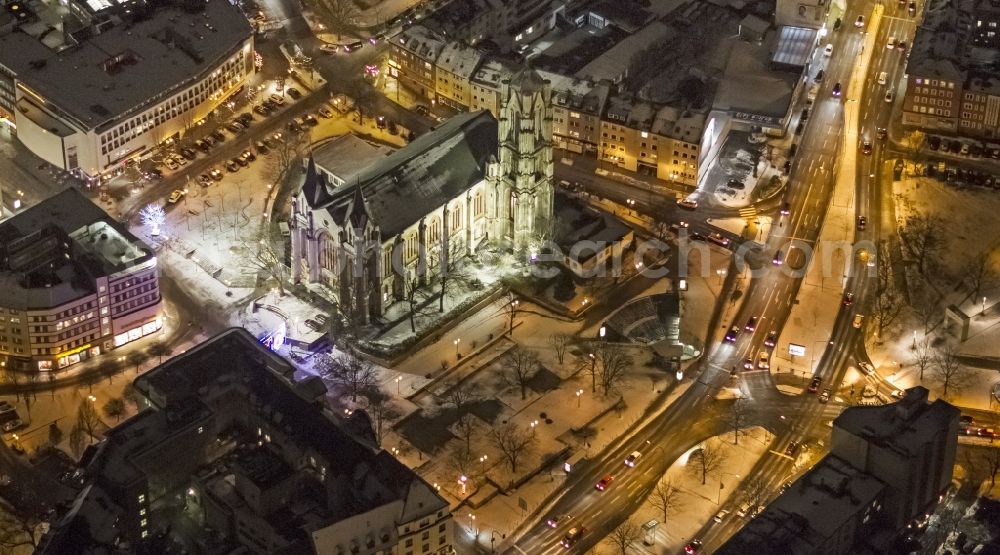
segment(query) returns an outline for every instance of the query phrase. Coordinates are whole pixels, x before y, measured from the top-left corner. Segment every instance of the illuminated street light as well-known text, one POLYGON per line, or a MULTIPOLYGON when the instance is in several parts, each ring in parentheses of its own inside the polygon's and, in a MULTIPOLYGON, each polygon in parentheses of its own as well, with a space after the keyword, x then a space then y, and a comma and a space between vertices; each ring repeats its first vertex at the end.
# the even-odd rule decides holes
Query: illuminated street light
POLYGON ((581 405, 581 398, 584 390, 582 389, 578 389, 575 393, 576 396, 578 401, 578 409, 581 405))

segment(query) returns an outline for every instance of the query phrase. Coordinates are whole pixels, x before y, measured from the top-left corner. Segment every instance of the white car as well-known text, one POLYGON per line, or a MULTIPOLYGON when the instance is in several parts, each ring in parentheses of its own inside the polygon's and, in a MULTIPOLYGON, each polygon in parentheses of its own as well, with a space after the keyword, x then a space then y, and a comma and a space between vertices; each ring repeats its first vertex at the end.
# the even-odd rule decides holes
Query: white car
POLYGON ((872 364, 866 361, 862 361, 858 363, 863 372, 870 375, 875 374, 875 369, 872 364))
POLYGON ((18 419, 14 419, 3 424, 2 428, 4 432, 8 433, 13 432, 24 427, 25 425, 22 420, 18 419))
POLYGON ((726 509, 722 509, 713 517, 713 521, 717 523, 721 523, 730 512, 730 511, 726 509))
POLYGON ((896 45, 896 37, 892 36, 888 39, 886 46, 887 49, 894 49, 896 45))
POLYGON ((638 461, 643 455, 638 451, 633 451, 625 460, 625 465, 629 467, 635 467, 638 461))
POLYGON ((767 352, 762 350, 759 354, 758 358, 757 367, 759 369, 769 369, 769 356, 767 352))
POLYGON ((324 43, 320 47, 320 51, 327 53, 335 53, 339 51, 339 46, 335 44, 324 43))
POLYGON ((677 205, 682 208, 690 209, 692 210, 696 209, 698 205, 697 201, 688 198, 677 200, 677 205))
POLYGON ((180 190, 175 190, 171 192, 168 198, 168 203, 173 204, 179 201, 184 195, 184 191, 180 190))
POLYGON ((833 52, 833 45, 832 43, 828 43, 825 48, 824 51, 824 55, 827 56, 831 56, 833 52))
POLYGON ((164 165, 170 170, 176 170, 180 167, 178 163, 172 157, 168 157, 164 159, 164 165))
POLYGON ((889 103, 893 102, 894 97, 894 93, 891 91, 887 91, 884 98, 885 102, 889 103))

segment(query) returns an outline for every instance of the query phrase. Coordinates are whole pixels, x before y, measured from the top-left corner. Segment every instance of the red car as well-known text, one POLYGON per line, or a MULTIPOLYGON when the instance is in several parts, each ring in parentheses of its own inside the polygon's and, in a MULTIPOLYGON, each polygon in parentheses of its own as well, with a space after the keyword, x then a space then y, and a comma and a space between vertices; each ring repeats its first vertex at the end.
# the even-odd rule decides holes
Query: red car
POLYGON ((596 490, 603 491, 611 484, 615 477, 609 474, 603 477, 595 486, 596 490))

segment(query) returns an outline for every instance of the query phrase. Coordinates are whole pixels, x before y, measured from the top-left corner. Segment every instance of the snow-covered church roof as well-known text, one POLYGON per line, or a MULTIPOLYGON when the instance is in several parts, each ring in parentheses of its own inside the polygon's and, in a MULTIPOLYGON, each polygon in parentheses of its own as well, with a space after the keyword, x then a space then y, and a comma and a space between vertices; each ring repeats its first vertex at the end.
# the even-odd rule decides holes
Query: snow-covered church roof
POLYGON ((497 122, 487 110, 457 115, 403 148, 377 161, 362 172, 357 184, 329 193, 321 172, 308 171, 303 186, 304 196, 313 209, 325 209, 339 226, 343 226, 345 217, 352 215, 356 218, 360 212, 354 204, 363 199, 365 212, 381 230, 383 238, 397 235, 437 208, 485 178, 487 164, 496 156, 498 145, 497 122))

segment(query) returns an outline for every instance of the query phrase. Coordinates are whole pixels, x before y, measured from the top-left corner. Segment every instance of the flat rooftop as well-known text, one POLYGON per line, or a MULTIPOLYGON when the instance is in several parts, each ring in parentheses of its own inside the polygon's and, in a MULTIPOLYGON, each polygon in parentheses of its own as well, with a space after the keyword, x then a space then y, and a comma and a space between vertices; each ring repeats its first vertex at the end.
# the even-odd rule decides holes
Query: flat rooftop
POLYGON ((153 259, 152 249, 134 236, 76 189, 69 188, 20 213, 0 224, 0 306, 19 309, 46 308, 61 305, 93 292, 94 278, 113 274, 153 259))
POLYGON ((313 150, 311 154, 317 166, 331 173, 344 181, 346 186, 353 184, 361 173, 370 166, 395 151, 388 147, 373 144, 351 133, 347 133, 323 144, 313 150))
POLYGON ((772 502, 717 551, 718 555, 743 555, 749 553, 760 555, 780 554, 784 555, 807 554, 822 552, 821 546, 848 521, 854 519, 882 495, 886 485, 879 480, 855 468, 839 457, 828 455, 772 502))
POLYGON ((179 88, 197 81, 251 36, 251 28, 244 15, 232 4, 225 0, 206 0, 198 11, 183 8, 180 3, 133 12, 131 21, 123 21, 79 41, 53 28, 39 28, 37 23, 31 33, 15 31, 0 35, 0 63, 13 71, 25 86, 56 105, 85 128, 92 129, 153 104, 179 88))
POLYGON ((925 444, 953 425, 957 426, 960 410, 952 405, 940 399, 927 403, 928 390, 920 386, 907 389, 904 397, 895 403, 878 406, 862 406, 846 408, 834 421, 834 427, 839 428, 857 437, 865 437, 871 442, 907 456, 924 452, 925 444))

